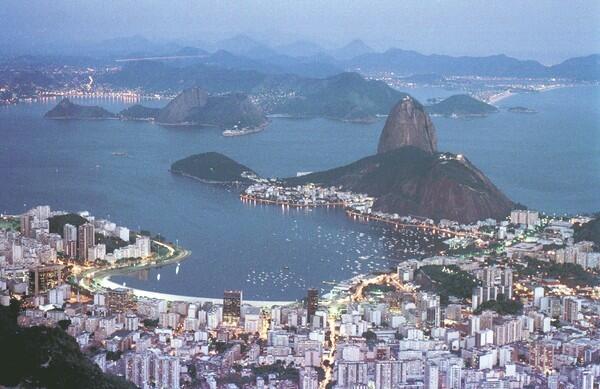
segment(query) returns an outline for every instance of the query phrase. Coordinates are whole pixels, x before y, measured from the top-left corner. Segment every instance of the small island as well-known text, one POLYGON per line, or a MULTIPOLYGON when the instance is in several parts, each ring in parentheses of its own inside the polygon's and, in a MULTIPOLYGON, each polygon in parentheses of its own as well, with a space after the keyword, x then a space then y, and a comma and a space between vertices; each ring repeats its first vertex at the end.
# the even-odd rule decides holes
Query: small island
POLYGON ((537 111, 533 109, 521 106, 513 106, 515 107, 510 107, 506 110, 509 112, 513 113, 532 114, 537 113, 537 111))
POLYGON ((56 106, 45 114, 45 118, 53 119, 74 120, 83 119, 81 120, 116 119, 116 115, 99 106, 86 106, 73 103, 67 98, 63 98, 56 106))
POLYGON ((486 103, 476 99, 466 94, 460 94, 451 96, 435 104, 427 106, 426 109, 428 113, 434 116, 440 116, 457 118, 460 117, 472 117, 485 116, 492 113, 498 112, 498 109, 492 105, 486 103))
POLYGON ((257 179, 257 174, 249 168, 220 153, 214 152, 208 152, 206 153, 196 154, 177 161, 173 163, 170 169, 171 173, 195 179, 205 183, 213 184, 232 185, 240 185, 252 183, 256 177, 257 179))

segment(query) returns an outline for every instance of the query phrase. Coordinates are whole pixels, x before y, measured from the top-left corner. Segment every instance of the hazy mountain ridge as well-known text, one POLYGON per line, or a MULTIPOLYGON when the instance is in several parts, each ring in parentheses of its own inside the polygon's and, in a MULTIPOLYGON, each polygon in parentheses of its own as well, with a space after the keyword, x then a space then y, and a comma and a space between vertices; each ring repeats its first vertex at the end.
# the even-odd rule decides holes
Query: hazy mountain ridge
POLYGON ((350 59, 344 63, 347 68, 359 68, 364 72, 374 72, 391 71, 408 76, 414 74, 432 73, 449 76, 475 76, 504 77, 543 78, 552 77, 582 80, 600 80, 600 55, 598 54, 582 57, 571 58, 559 64, 551 66, 546 66, 534 60, 521 60, 501 54, 481 57, 473 56, 425 55, 415 51, 397 49, 390 49, 382 53, 369 53, 350 59))

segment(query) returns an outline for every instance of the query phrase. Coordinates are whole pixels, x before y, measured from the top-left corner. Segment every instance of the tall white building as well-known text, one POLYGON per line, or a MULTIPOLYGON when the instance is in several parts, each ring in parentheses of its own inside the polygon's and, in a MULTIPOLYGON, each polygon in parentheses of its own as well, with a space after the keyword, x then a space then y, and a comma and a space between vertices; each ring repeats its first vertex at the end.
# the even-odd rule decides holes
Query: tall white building
POLYGON ((540 286, 539 287, 535 287, 534 292, 534 303, 535 307, 540 307, 541 300, 544 296, 544 288, 540 286))
POLYGON ((562 319, 572 323, 578 320, 578 316, 581 309, 581 302, 579 299, 572 297, 567 297, 563 299, 562 319))
POLYGON ((533 226, 537 224, 539 220, 539 214, 537 211, 525 210, 512 210, 510 218, 512 224, 524 225, 528 226, 533 226))
POLYGON ((140 257, 145 258, 151 255, 151 242, 150 237, 145 236, 141 236, 136 239, 135 245, 139 251, 140 257))
POLYGON ((180 362, 177 357, 167 356, 157 356, 154 360, 154 379, 156 387, 161 388, 178 389, 180 386, 180 362))
POLYGON ((425 368, 424 389, 438 389, 439 385, 439 368, 436 364, 432 363, 428 363, 425 368))
POLYGON ((309 367, 304 367, 300 371, 299 389, 319 389, 318 374, 315 368, 309 367))
POLYGON ((367 366, 367 362, 358 362, 340 361, 337 366, 337 385, 343 387, 351 387, 354 385, 368 385, 367 366))
POLYGON ((65 224, 63 228, 63 238, 65 242, 76 241, 77 241, 77 228, 73 225, 69 224, 65 224))
POLYGON ((132 353, 124 355, 125 373, 125 377, 127 380, 132 382, 139 387, 144 388, 150 383, 150 367, 151 355, 148 351, 144 353, 132 353))
POLYGON ((375 365, 375 389, 392 389, 396 388, 398 384, 405 382, 406 374, 403 370, 403 366, 402 361, 394 361, 389 360, 385 361, 378 361, 375 365))

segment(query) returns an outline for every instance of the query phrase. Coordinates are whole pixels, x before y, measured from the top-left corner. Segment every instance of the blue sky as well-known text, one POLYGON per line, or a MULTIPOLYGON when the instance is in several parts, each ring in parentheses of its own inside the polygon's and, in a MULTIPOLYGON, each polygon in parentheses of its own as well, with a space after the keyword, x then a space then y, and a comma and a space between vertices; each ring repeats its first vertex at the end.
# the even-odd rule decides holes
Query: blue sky
POLYGON ((0 45, 26 47, 32 43, 56 42, 64 44, 74 41, 92 41, 132 35, 141 35, 150 39, 165 41, 176 39, 215 41, 243 32, 274 45, 300 39, 312 40, 323 45, 340 45, 358 37, 379 50, 394 47, 417 50, 426 53, 439 53, 457 55, 480 55, 503 53, 521 58, 534 58, 546 63, 554 63, 569 57, 600 52, 600 1, 529 1, 525 0, 479 1, 454 0, 450 1, 415 1, 391 0, 369 1, 336 0, 322 1, 263 1, 259 0, 231 1, 173 0, 169 1, 135 0, 57 0, 51 1, 3 0, 0 9, 0 45))

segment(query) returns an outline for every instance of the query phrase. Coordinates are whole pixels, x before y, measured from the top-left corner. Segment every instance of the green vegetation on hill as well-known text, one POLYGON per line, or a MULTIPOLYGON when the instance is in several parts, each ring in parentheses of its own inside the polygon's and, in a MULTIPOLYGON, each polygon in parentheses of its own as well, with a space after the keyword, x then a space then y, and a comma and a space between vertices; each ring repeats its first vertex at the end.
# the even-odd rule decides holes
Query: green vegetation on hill
POLYGON ((481 116, 496 112, 498 111, 496 107, 476 99, 466 94, 462 94, 458 95, 454 95, 447 98, 438 103, 426 107, 427 112, 434 115, 451 116, 481 116))
POLYGON ((139 104, 137 104, 123 110, 119 113, 119 117, 123 119, 132 120, 152 120, 157 118, 159 114, 160 110, 159 108, 152 108, 143 106, 139 104))
POLYGON ((126 246, 135 241, 133 238, 133 242, 128 241, 124 241, 117 237, 109 236, 105 236, 96 232, 95 237, 96 244, 104 244, 106 247, 106 253, 113 253, 115 249, 121 248, 126 246))
POLYGON ((205 182, 212 183, 226 184, 243 183, 249 182, 248 178, 242 177, 242 173, 246 172, 253 173, 251 169, 219 153, 213 152, 197 154, 180 160, 172 164, 171 169, 172 173, 188 176, 205 182))
POLYGON ((594 242, 596 250, 600 250, 600 217, 597 218, 587 223, 575 227, 575 233, 574 237, 576 242, 585 241, 590 241, 594 242))
POLYGON ((53 328, 39 326, 24 328, 18 327, 17 318, 19 311, 18 303, 12 301, 10 307, 0 306, 0 359, 0 386, 32 388, 39 387, 51 389, 76 388, 109 389, 134 388, 135 386, 121 378, 102 373, 99 367, 84 356, 75 340, 59 327, 53 328))
POLYGON ((45 114, 45 118, 56 119, 107 119, 116 117, 114 114, 98 106, 86 106, 72 103, 68 98, 64 98, 52 109, 45 114))
POLYGON ((366 193, 377 198, 374 206, 376 210, 404 215, 419 215, 439 220, 445 218, 462 222, 471 222, 488 218, 503 219, 515 205, 503 194, 475 167, 464 156, 460 159, 451 154, 430 154, 413 146, 406 146, 395 150, 367 157, 348 165, 299 177, 285 178, 286 184, 294 186, 309 183, 314 183, 329 186, 340 186, 344 189, 359 193, 366 193))
POLYGON ((587 271, 579 265, 571 263, 560 264, 556 263, 546 262, 531 258, 526 258, 526 262, 524 266, 517 266, 516 269, 522 276, 540 276, 546 278, 554 278, 571 287, 581 286, 600 286, 600 277, 592 272, 587 271))
POLYGON ((8 230, 12 230, 16 231, 20 230, 20 221, 18 218, 4 217, 5 218, 0 218, 0 229, 8 230))
POLYGON ((523 306, 521 302, 516 300, 507 300, 501 293, 496 300, 487 301, 481 304, 473 313, 478 314, 486 310, 491 310, 496 312, 501 315, 514 315, 522 313, 523 306))
POLYGON ((87 222, 87 220, 81 216, 73 213, 68 214, 60 215, 49 218, 49 229, 50 233, 60 234, 62 237, 65 224, 70 224, 78 227, 83 224, 87 222))
POLYGON ((324 79, 304 82, 296 91, 296 97, 288 100, 274 107, 273 112, 295 116, 306 117, 319 116, 350 121, 371 121, 378 115, 387 114, 398 101, 408 95, 393 89, 382 81, 366 80, 357 73, 342 73, 335 76, 324 79))
POLYGON ((478 285, 478 281, 470 274, 461 270, 458 266, 454 265, 445 266, 439 265, 430 265, 419 268, 416 278, 425 290, 428 290, 440 295, 440 299, 443 304, 447 303, 450 296, 454 296, 460 298, 467 298, 471 297, 473 288, 478 285))

